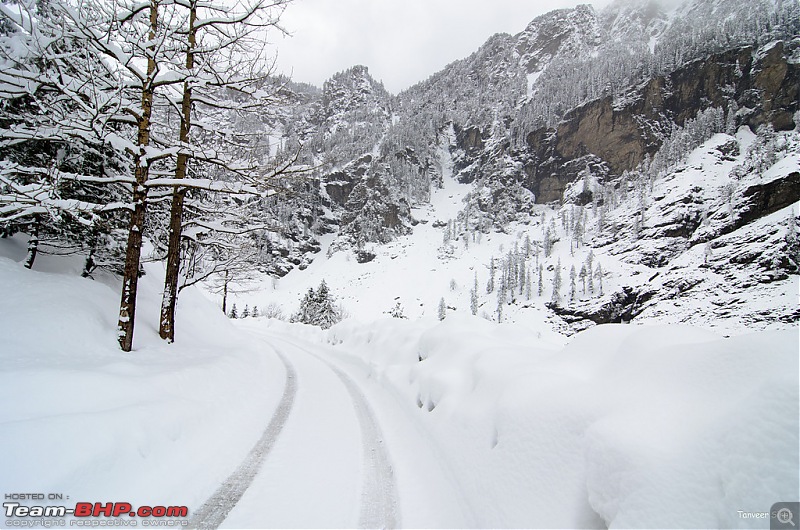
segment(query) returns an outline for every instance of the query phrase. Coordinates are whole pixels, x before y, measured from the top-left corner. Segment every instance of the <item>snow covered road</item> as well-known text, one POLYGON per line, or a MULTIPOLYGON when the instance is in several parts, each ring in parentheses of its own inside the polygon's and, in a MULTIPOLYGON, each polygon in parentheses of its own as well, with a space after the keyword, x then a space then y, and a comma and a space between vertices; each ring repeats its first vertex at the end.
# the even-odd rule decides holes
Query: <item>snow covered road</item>
MULTIPOLYGON (((757 528, 760 521, 740 518, 740 510, 764 511, 778 499, 796 498, 798 479, 798 336, 796 328, 725 338, 709 331, 686 326, 606 325, 584 331, 564 346, 547 342, 534 330, 454 313, 444 321, 387 319, 366 323, 350 320, 328 330, 260 318, 231 321, 191 290, 183 295, 188 313, 176 344, 166 345, 145 319, 136 355, 119 355, 114 332, 117 293, 101 282, 87 282, 78 275, 31 271, 0 256, 0 378, 0 434, 1 492, 62 492, 74 502, 124 502, 136 506, 186 506, 195 528, 393 527, 424 528, 612 527, 757 528)), ((142 281, 145 306, 157 316, 162 283, 150 273, 142 281)))
POLYGON ((407 415, 394 408, 398 404, 385 389, 375 388, 358 367, 347 366, 347 360, 328 355, 326 350, 298 339, 253 329, 285 363, 287 375, 286 389, 273 419, 256 447, 230 478, 198 511, 192 520, 192 527, 206 528, 299 527, 336 527, 391 528, 403 526, 436 526, 455 520, 462 526, 474 526, 462 514, 469 511, 442 467, 441 457, 425 436, 420 436, 419 425, 411 426, 407 415), (254 477, 247 477, 256 452, 263 462, 254 477))
POLYGON ((285 424, 293 406, 297 390, 296 379, 296 373, 293 367, 284 357, 279 355, 286 369, 286 382, 283 394, 276 410, 269 424, 260 439, 237 469, 203 505, 200 509, 195 512, 189 523, 190 528, 214 529, 220 526, 251 484, 264 460, 274 445, 285 424))
POLYGON ((199 509, 192 521, 192 526, 201 528, 266 526, 273 527, 395 527, 399 525, 396 488, 391 465, 378 424, 362 393, 348 375, 319 358, 305 348, 287 341, 276 342, 276 349, 286 368, 286 390, 272 420, 253 451, 221 488, 199 509), (253 465, 262 466, 257 474, 253 472, 253 465))
POLYGON ((399 520, 397 512, 397 495, 393 469, 388 457, 381 432, 373 413, 364 396, 350 377, 340 370, 330 365, 331 369, 336 373, 351 395, 361 429, 363 453, 362 471, 363 475, 360 522, 361 528, 393 528, 399 526, 399 520))

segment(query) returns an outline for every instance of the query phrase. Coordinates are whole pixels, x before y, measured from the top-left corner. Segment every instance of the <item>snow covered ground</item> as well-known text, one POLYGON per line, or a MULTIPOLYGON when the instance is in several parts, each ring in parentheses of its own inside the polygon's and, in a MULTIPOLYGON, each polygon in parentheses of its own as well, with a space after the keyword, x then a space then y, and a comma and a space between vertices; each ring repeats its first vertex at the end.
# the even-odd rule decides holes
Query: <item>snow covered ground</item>
POLYGON ((62 493, 74 501, 124 501, 139 505, 199 505, 247 453, 265 426, 254 420, 269 415, 280 397, 285 379, 279 358, 264 354, 265 345, 242 337, 229 321, 196 291, 186 291, 182 299, 179 336, 175 345, 167 346, 157 336, 157 312, 160 305, 158 267, 148 267, 140 296, 135 353, 126 356, 115 347, 119 289, 115 281, 80 279, 78 261, 40 256, 34 271, 25 270, 18 262, 24 247, 6 239, 0 245, 0 327, 0 403, 0 446, 3 472, 0 476, 0 492, 7 493, 62 493))
POLYGON ((400 526, 411 527, 766 527, 754 520, 740 518, 739 511, 767 511, 773 502, 798 497, 798 330, 794 329, 726 338, 688 326, 609 325, 589 330, 569 340, 520 325, 495 323, 455 312, 443 322, 429 317, 412 321, 387 318, 364 324, 351 319, 327 331, 268 319, 227 320, 196 291, 182 296, 177 344, 167 347, 156 338, 159 267, 150 267, 144 279, 135 353, 118 352, 113 331, 117 296, 112 280, 91 281, 78 277, 79 263, 42 256, 39 272, 21 268, 22 245, 4 240, 0 259, 2 396, 0 492, 64 493, 71 501, 128 502, 137 505, 187 505, 194 514, 226 480, 241 478, 240 466, 261 437, 270 438, 256 470, 222 521, 224 528, 400 526), (296 386, 290 404, 285 400, 290 369, 296 386), (284 405, 279 429, 268 432, 284 405))
MULTIPOLYGON (((547 276, 545 292, 507 307, 502 323, 496 323, 497 293, 487 293, 488 264, 523 242, 526 232, 537 238, 557 213, 544 207, 533 213, 533 223, 486 235, 478 242, 444 245, 439 224, 455 218, 468 188, 446 177, 444 189, 435 191, 431 206, 415 211, 416 233, 377 249, 375 261, 360 265, 348 253, 321 254, 306 271, 295 271, 277 282, 265 282, 236 299, 238 306, 280 307, 286 316, 295 310, 303 293, 324 279, 352 316, 328 331, 268 318, 226 319, 206 294, 191 288, 180 294, 177 343, 167 346, 156 336, 163 266, 149 264, 141 283, 134 352, 125 355, 117 349, 115 332, 119 283, 112 277, 80 278, 81 260, 41 255, 32 271, 22 268, 25 241, 19 237, 0 241, 0 494, 64 494, 64 502, 128 502, 135 506, 188 506, 187 524, 221 528, 391 527, 434 528, 491 527, 572 528, 768 528, 769 521, 742 517, 742 512, 768 512, 773 503, 800 499, 798 327, 786 323, 758 333, 746 326, 718 331, 660 322, 654 314, 642 324, 598 326, 573 336, 560 334, 543 303, 550 298, 552 267, 561 259, 565 278, 570 265, 585 262, 589 248, 570 251, 568 240, 557 241, 552 257, 542 260, 547 276), (470 315, 470 291, 477 273, 480 293, 479 316, 470 315), (446 320, 437 320, 437 304, 443 296, 449 308, 446 320), (384 316, 399 301, 408 320, 384 316)), ((652 271, 599 251, 608 291, 630 277, 652 271)), ((31 518, 4 518, 0 522, 10 527, 31 518)), ((776 224, 785 214, 781 212, 762 222, 776 224)))

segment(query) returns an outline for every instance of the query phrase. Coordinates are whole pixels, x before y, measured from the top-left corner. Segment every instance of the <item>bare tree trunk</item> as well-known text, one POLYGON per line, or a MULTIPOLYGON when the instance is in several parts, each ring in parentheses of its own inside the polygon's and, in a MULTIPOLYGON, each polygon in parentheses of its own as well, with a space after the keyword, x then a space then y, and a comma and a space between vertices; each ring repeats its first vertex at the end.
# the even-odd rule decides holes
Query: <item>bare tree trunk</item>
POLYGON ((37 219, 32 226, 30 237, 27 247, 27 255, 23 266, 28 269, 32 268, 38 252, 39 240, 38 234, 39 230, 39 224, 37 219))
POLYGON ((185 192, 176 187, 173 194, 170 216, 169 235, 165 283, 162 301, 159 333, 161 338, 170 342, 174 342, 175 324, 175 311, 177 302, 181 252, 182 217, 185 192))
POLYGON ((226 269, 225 274, 225 278, 223 284, 223 297, 222 308, 223 314, 227 315, 227 306, 228 284, 228 272, 226 269))
POLYGON ((131 352, 133 342, 134 324, 143 233, 145 221, 147 194, 146 184, 149 173, 149 166, 143 158, 150 139, 150 120, 152 112, 154 89, 153 82, 156 69, 155 54, 155 42, 158 23, 158 0, 150 0, 150 39, 152 43, 148 49, 152 52, 148 57, 147 77, 142 90, 142 114, 138 119, 138 132, 137 143, 139 151, 134 159, 135 165, 134 207, 129 227, 118 327, 118 338, 121 349, 126 352, 131 352))
MULTIPOLYGON (((175 312, 179 290, 178 287, 181 253, 182 219, 186 190, 175 185, 173 193, 170 217, 169 236, 165 283, 162 301, 159 333, 161 338, 170 342, 174 342, 175 327, 175 312)), ((184 85, 182 104, 182 111, 179 138, 182 147, 186 148, 189 143, 189 135, 191 124, 192 88, 188 80, 184 85)), ((197 15, 197 2, 192 0, 190 10, 188 41, 186 60, 187 73, 191 73, 194 66, 194 51, 196 44, 196 32, 195 23, 197 15)), ((188 153, 180 153, 177 158, 175 179, 182 179, 186 177, 189 158, 188 153)))
MULTIPOLYGON (((146 207, 146 191, 136 191, 134 195, 135 204, 131 219, 127 243, 119 321, 118 325, 119 343, 122 350, 129 353, 132 348, 137 294, 142 241, 142 233, 144 226, 146 207)), ((137 182, 139 170, 137 167, 137 182)))
POLYGON ((95 252, 95 248, 92 248, 86 258, 84 265, 84 269, 81 275, 84 279, 90 277, 92 271, 94 270, 95 264, 93 257, 95 252))

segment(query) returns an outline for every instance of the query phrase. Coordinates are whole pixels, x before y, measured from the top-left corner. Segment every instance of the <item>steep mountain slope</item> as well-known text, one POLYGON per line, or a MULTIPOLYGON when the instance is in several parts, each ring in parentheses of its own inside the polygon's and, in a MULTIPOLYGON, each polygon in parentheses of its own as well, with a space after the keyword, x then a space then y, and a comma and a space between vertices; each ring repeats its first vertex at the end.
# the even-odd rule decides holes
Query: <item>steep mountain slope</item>
MULTIPOLYGON (((800 284, 797 227, 800 136, 795 132, 756 136, 743 126, 734 136, 721 133, 704 142, 652 184, 644 174, 605 188, 602 201, 582 206, 568 203, 555 209, 546 205, 532 205, 527 218, 505 223, 503 230, 467 231, 461 209, 472 188, 453 179, 451 156, 445 148, 440 151, 445 172, 443 189, 434 190, 430 205, 412 210, 420 223, 413 232, 387 244, 366 247, 374 257, 369 263, 358 264, 358 252, 342 251, 320 255, 307 270, 292 272, 277 283, 236 299, 240 307, 256 305, 289 318, 308 289, 325 280, 339 303, 357 321, 368 321, 394 313, 413 319, 436 316, 442 299, 449 313, 475 313, 489 320, 522 324, 553 341, 596 324, 616 322, 659 323, 690 323, 733 335, 760 329, 794 328, 800 318, 797 295, 800 284), (561 277, 560 289, 553 286, 556 275, 561 277)), ((568 189, 568 195, 581 193, 583 182, 568 189)), ((334 239, 330 234, 321 241, 330 250, 334 239)))
MULTIPOLYGON (((798 321, 790 299, 778 295, 797 278, 797 259, 787 236, 791 223, 788 208, 798 200, 795 171, 779 171, 766 179, 763 172, 797 153, 796 115, 800 98, 800 16, 796 2, 690 1, 669 12, 654 1, 645 3, 619 0, 599 12, 586 5, 554 11, 533 20, 519 35, 495 34, 479 50, 393 98, 360 66, 335 75, 305 109, 291 140, 305 140, 308 161, 319 168, 310 189, 316 210, 313 232, 328 235, 323 242, 328 257, 340 252, 377 266, 387 254, 400 261, 408 244, 429 246, 403 237, 420 231, 427 240, 444 239, 426 252, 447 261, 462 253, 479 272, 494 257, 521 277, 513 286, 524 292, 524 276, 542 276, 531 265, 531 248, 548 249, 580 269, 590 250, 610 262, 604 297, 574 298, 567 304, 555 297, 546 309, 542 299, 536 313, 561 315, 552 325, 566 331, 599 322, 686 313, 666 308, 694 286, 718 309, 707 314, 730 315, 751 322, 798 321), (523 261, 507 254, 516 241, 498 235, 506 249, 477 250, 475 242, 496 232, 530 240, 523 261), (460 183, 457 210, 444 215, 426 206, 454 183, 460 183), (765 254, 771 259, 732 259, 734 271, 722 273, 710 248, 720 248, 719 256, 765 254), (775 304, 756 315, 734 301, 751 292, 775 304), (718 273, 733 284, 726 299, 715 294, 718 284, 703 275, 718 273), (753 275, 774 280, 752 283, 734 279, 753 275), (686 267, 702 280, 684 283, 686 267), (698 184, 689 185, 682 172, 688 167, 698 184), (692 165, 692 156, 705 156, 703 163, 692 165), (774 228, 781 214, 784 230, 774 228), (568 241, 569 260, 562 254, 568 241), (700 250, 702 263, 693 258, 700 250)), ((496 318, 516 318, 514 306, 501 314, 499 308, 520 298, 509 294, 503 302, 493 290, 486 314, 496 318)), ((324 272, 326 257, 317 257, 312 273, 292 295, 300 294, 324 272)), ((444 268, 458 286, 472 283, 452 266, 444 268)), ((391 303, 365 303, 372 311, 387 310, 391 303)), ((547 256, 542 260, 553 276, 557 263, 547 256)), ((430 312, 437 300, 420 301, 430 312)))

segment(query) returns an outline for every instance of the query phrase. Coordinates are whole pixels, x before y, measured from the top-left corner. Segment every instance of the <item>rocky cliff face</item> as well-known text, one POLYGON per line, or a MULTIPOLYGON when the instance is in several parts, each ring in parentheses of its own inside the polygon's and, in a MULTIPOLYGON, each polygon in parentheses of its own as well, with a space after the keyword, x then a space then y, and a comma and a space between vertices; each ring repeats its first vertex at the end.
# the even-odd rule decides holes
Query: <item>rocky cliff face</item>
MULTIPOLYGON (((306 135, 299 135, 297 139, 305 142, 307 162, 318 169, 313 183, 317 196, 317 204, 324 212, 317 220, 315 228, 318 232, 336 232, 342 235, 342 245, 362 245, 367 242, 387 242, 397 235, 407 232, 412 222, 408 200, 397 193, 392 185, 391 170, 378 148, 380 139, 385 137, 392 121, 392 101, 382 84, 376 81, 365 66, 356 66, 334 76, 325 83, 321 93, 299 121, 306 124, 306 135)), ((406 161, 408 165, 417 167, 422 163, 416 158, 406 161)))
POLYGON ((739 110, 738 123, 756 129, 763 124, 772 124, 776 130, 794 129, 793 115, 800 109, 800 68, 793 58, 800 48, 800 40, 787 43, 780 42, 757 51, 750 47, 711 56, 681 68, 670 75, 659 77, 631 91, 624 101, 616 101, 610 96, 570 111, 557 129, 544 129, 532 132, 526 137, 532 159, 526 166, 529 189, 537 196, 537 202, 560 201, 566 187, 576 179, 582 167, 569 163, 578 159, 606 162, 610 175, 619 175, 634 168, 660 147, 663 135, 674 124, 681 126, 699 112, 710 107, 731 108, 733 102, 739 110))
POLYGON ((528 74, 542 73, 557 55, 580 56, 596 48, 602 41, 602 31, 595 10, 590 5, 580 5, 573 9, 556 10, 534 19, 525 30, 515 37, 514 49, 519 57, 519 66, 528 74))
POLYGON ((401 196, 389 185, 388 168, 377 160, 373 154, 366 154, 340 169, 326 174, 320 183, 322 203, 331 214, 324 220, 331 231, 337 231, 342 238, 338 246, 344 247, 351 246, 362 247, 366 243, 387 243, 399 235, 408 234, 415 223, 412 217, 409 202, 401 196))

